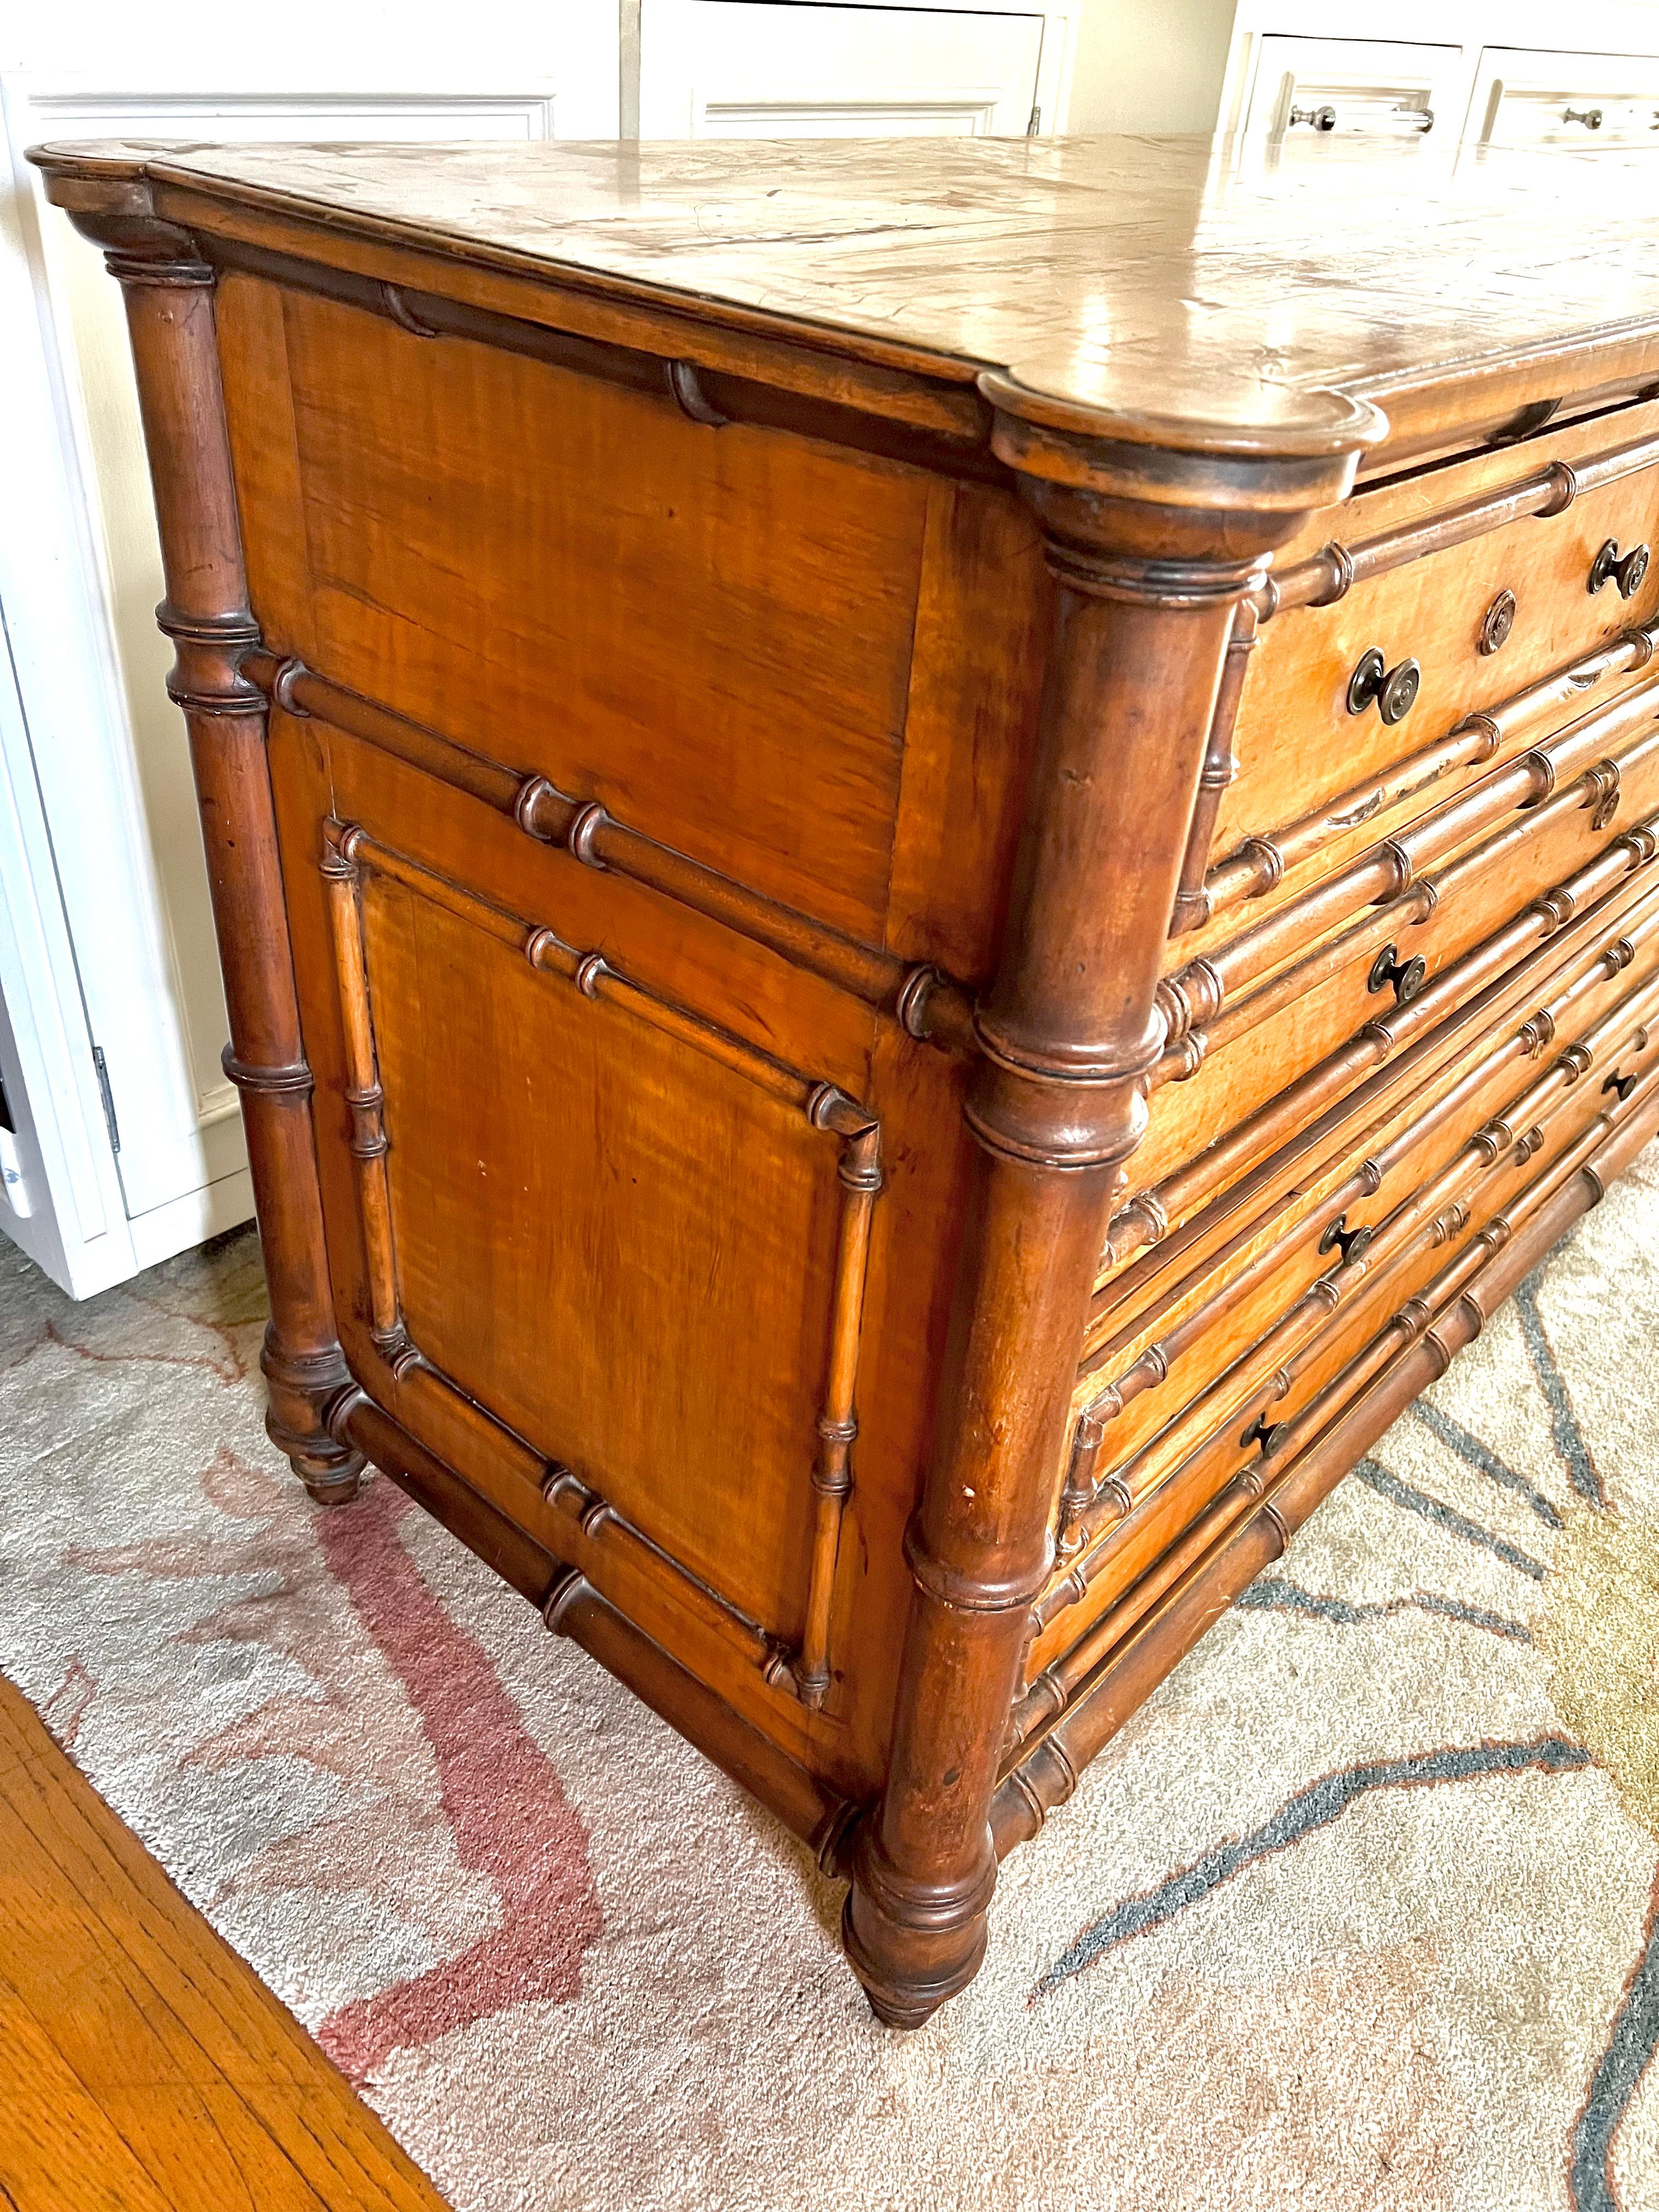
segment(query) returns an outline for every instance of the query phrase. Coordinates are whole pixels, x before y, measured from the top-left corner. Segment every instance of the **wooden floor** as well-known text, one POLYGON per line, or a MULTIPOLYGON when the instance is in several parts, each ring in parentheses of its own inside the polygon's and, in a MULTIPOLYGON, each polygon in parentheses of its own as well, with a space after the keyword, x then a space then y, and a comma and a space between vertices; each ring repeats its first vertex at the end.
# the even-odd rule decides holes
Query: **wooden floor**
POLYGON ((0 1680, 0 2206, 10 2212, 445 2212, 441 2199, 287 2012, 185 1900, 61 1753, 18 1692, 0 1680))

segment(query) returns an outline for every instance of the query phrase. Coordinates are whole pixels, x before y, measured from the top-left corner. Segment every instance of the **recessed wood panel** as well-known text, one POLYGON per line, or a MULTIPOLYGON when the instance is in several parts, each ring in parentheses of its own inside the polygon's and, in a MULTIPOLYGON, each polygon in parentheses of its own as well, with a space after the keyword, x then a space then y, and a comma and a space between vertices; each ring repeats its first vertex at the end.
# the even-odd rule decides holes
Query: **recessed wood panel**
POLYGON ((883 936, 927 480, 920 473, 769 430, 693 423, 665 392, 660 399, 459 338, 420 339, 362 311, 295 293, 285 307, 319 666, 325 674, 451 737, 546 774, 562 789, 601 801, 649 834, 871 942, 883 936))
POLYGON ((824 1387, 838 1193, 836 1141, 738 1075, 622 1010, 591 1001, 427 900, 369 871, 363 894, 367 966, 385 1108, 396 1269, 404 1323, 421 1354, 541 1454, 566 1466, 682 1564, 780 1635, 797 1629, 806 1583, 816 1419, 824 1387))

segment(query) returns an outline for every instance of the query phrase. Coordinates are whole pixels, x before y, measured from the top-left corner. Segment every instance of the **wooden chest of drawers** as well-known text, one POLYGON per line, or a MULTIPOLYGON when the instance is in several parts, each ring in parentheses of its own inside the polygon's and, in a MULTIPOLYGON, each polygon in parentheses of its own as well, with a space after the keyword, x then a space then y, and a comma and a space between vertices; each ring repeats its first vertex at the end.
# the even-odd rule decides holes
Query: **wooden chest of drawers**
POLYGON ((174 694, 189 723, 271 1291, 270 1431, 320 1503, 346 1504, 372 1459, 848 1876, 847 1949, 883 2019, 915 2026, 975 1972, 999 1856, 1036 1828, 1120 1723, 1659 1124, 1659 569, 1646 569, 1659 478, 1659 251, 1652 166, 1534 158, 1388 202, 1364 171, 1245 189, 1194 143, 967 143, 883 148, 48 149, 35 159, 125 286, 165 550, 174 694))

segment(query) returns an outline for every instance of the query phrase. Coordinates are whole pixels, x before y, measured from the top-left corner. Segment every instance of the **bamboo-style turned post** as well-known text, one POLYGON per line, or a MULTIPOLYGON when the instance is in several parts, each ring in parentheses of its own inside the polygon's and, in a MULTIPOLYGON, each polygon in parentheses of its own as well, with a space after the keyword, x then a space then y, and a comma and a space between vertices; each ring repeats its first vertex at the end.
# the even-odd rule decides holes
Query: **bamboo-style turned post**
POLYGON ((815 1519, 806 1616, 801 1646, 793 1670, 795 1686, 803 1703, 814 1710, 822 1705, 831 1680, 829 1662, 831 1607, 842 1524, 852 1484, 851 1451, 858 1427, 854 1403, 872 1212, 882 1182, 879 1126, 872 1123, 844 1140, 837 1175, 843 1194, 831 1317, 829 1374, 824 1404, 817 1423, 820 1446, 812 1474, 815 1519))
POLYGON ((1146 1120, 1146 1081, 1164 1044, 1156 988, 1236 610, 1261 584, 1267 555, 1312 509, 1346 493, 1359 443, 1376 425, 1370 410, 1332 400, 1327 419, 1277 453, 1176 453, 1051 426, 1054 410, 1007 378, 987 375, 981 386, 998 410, 995 443, 1042 524, 1057 590, 1042 714, 1009 921, 994 983, 974 1018, 981 1056, 964 1112, 979 1148, 938 1404, 934 1456, 905 1543, 913 1580, 885 1789, 855 1838, 843 1930, 849 1957, 882 2020, 916 2027, 977 1971, 997 1865, 988 1820, 1031 1604, 1048 1580, 1069 1395, 1110 1206, 1146 1120))
POLYGON ((240 666, 259 642, 247 595, 220 378, 213 302, 214 273, 186 233, 155 217, 148 184, 123 162, 76 162, 72 174, 45 158, 51 193, 83 234, 101 246, 124 293, 157 511, 166 589, 156 620, 177 647, 169 687, 188 730, 232 1038, 224 1066, 240 1093, 253 1190, 270 1291, 271 1317, 261 1359, 269 1389, 268 1430, 317 1499, 333 1504, 356 1495, 363 1455, 329 1433, 327 1412, 350 1381, 337 1338, 313 1137, 310 1069, 304 1057, 265 752, 266 702, 240 666))
POLYGON ((350 830, 325 840, 320 869, 325 881, 349 1083, 344 1097, 352 1121, 349 1150, 357 1166, 359 1206, 369 1293, 371 1332, 382 1353, 392 1354, 407 1340, 400 1317, 392 1232, 383 1092, 379 1076, 364 946, 361 872, 354 857, 356 832, 350 830))

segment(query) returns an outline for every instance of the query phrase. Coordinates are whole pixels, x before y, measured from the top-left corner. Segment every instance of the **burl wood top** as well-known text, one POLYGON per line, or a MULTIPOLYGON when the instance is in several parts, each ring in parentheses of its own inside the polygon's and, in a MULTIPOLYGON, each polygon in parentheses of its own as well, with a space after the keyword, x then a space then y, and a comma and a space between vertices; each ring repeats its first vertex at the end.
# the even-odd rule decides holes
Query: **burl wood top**
POLYGON ((232 200, 310 216, 337 230, 696 305, 713 320, 738 311, 853 353, 966 378, 998 368, 997 403, 1056 427, 1208 450, 1314 452, 1377 443, 1387 429, 1364 402, 1519 385, 1530 368, 1587 390, 1601 363, 1659 372, 1659 157, 1488 153, 1452 178, 1420 162, 1322 144, 1317 159, 1264 179, 1232 177, 1224 141, 1116 137, 1091 139, 383 145, 55 149, 47 167, 134 168, 232 200))

